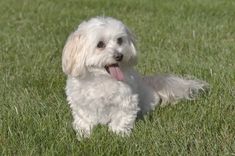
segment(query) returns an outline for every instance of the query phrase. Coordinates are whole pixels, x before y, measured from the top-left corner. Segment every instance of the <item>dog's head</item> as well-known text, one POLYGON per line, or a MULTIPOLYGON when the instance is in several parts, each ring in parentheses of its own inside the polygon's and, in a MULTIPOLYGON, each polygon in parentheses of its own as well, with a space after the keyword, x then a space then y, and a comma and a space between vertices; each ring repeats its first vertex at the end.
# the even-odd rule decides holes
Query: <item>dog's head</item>
POLYGON ((77 30, 71 34, 68 38, 63 50, 62 63, 63 71, 68 75, 76 77, 81 76, 87 72, 90 68, 95 68, 104 69, 117 79, 121 80, 123 75, 122 74, 119 67, 122 66, 131 66, 135 64, 137 60, 137 54, 134 43, 134 37, 125 25, 121 22, 115 19, 108 17, 97 17, 84 22, 79 25, 77 30))

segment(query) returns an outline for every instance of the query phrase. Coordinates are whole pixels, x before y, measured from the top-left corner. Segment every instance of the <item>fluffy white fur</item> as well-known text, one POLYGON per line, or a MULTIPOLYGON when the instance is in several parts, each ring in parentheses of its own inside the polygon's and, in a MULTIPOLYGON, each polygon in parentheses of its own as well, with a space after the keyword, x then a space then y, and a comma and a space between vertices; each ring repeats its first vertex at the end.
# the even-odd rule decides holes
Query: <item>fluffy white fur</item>
POLYGON ((177 101, 180 99, 193 99, 199 91, 203 89, 207 84, 202 81, 182 78, 172 75, 167 75, 151 76, 145 77, 140 75, 133 67, 137 62, 137 53, 133 36, 126 26, 121 21, 108 17, 97 17, 81 23, 78 27, 77 30, 70 35, 63 50, 62 65, 64 73, 68 76, 66 89, 67 99, 71 108, 74 120, 73 127, 79 136, 85 137, 89 137, 92 131, 92 128, 98 124, 103 124, 108 125, 110 130, 118 134, 125 135, 130 134, 137 116, 153 110, 156 105, 177 101), (116 70, 116 77, 109 72, 113 64, 116 70), (122 54, 121 59, 114 56, 118 54, 122 54))

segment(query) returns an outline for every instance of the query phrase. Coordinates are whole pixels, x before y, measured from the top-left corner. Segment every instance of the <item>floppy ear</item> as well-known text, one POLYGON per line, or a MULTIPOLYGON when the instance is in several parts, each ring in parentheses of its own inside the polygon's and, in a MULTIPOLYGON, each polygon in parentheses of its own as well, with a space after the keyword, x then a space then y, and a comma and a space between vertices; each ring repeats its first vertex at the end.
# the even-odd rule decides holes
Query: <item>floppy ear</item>
POLYGON ((127 28, 126 27, 126 31, 128 35, 128 39, 130 43, 129 42, 130 46, 130 50, 132 54, 131 54, 129 62, 131 65, 136 65, 137 63, 137 53, 135 39, 134 34, 127 28))
POLYGON ((81 34, 77 31, 73 33, 68 37, 68 38, 63 50, 62 59, 62 68, 64 73, 73 77, 80 76, 83 74, 84 74, 85 68, 85 57, 84 40, 81 34))

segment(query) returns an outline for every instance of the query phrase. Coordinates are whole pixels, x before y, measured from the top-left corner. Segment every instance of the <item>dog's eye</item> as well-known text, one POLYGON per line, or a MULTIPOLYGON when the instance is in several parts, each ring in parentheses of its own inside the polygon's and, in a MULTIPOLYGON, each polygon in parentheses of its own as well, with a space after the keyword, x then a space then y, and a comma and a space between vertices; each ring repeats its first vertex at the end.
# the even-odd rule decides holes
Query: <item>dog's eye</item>
POLYGON ((123 40, 120 36, 117 40, 117 42, 120 46, 123 42, 123 40))
POLYGON ((97 48, 105 48, 106 45, 105 45, 104 41, 99 41, 97 45, 97 48))

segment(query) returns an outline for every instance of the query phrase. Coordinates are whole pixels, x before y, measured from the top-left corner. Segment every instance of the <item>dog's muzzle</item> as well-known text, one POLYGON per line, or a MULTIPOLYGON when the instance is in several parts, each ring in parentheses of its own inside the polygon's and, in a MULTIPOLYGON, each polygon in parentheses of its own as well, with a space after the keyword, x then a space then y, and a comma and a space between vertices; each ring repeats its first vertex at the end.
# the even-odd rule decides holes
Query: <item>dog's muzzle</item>
POLYGON ((123 57, 123 54, 119 52, 115 52, 113 56, 114 59, 119 62, 122 61, 123 57))

